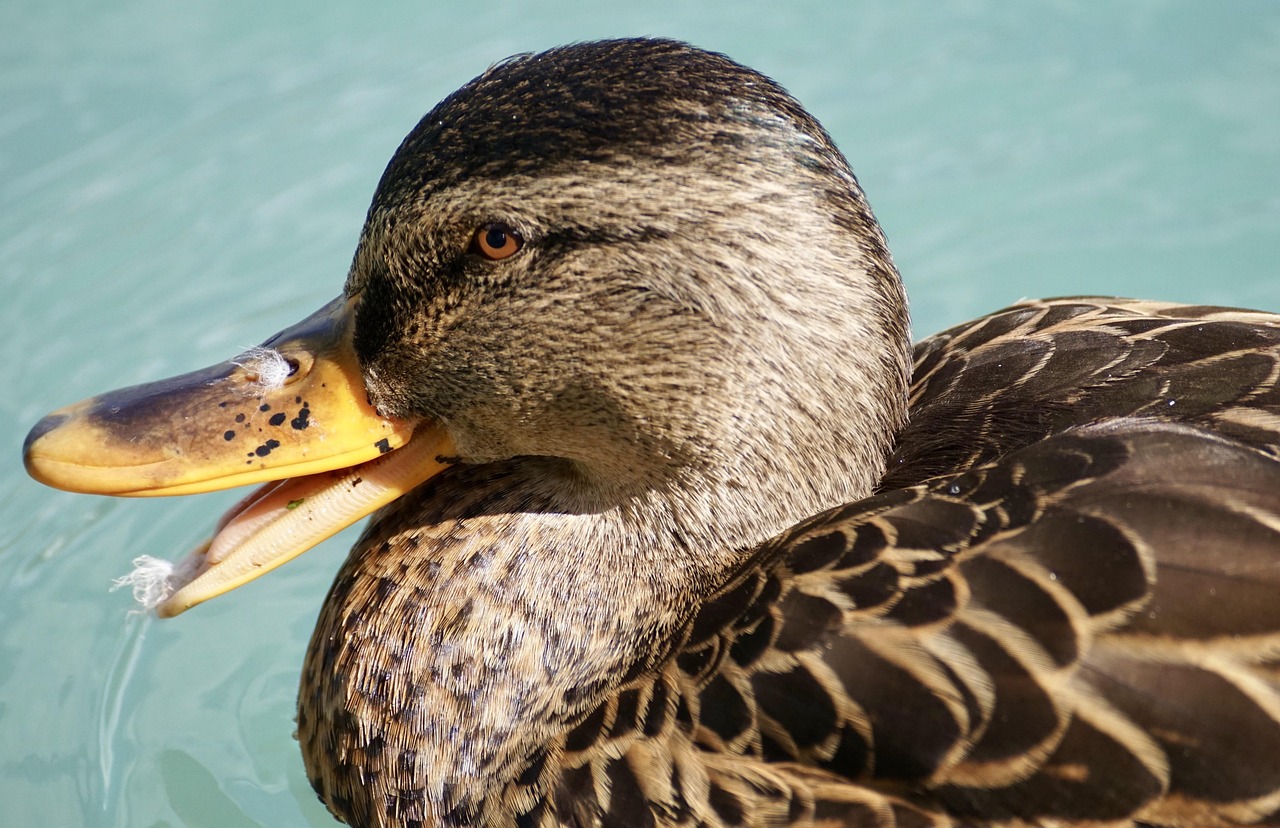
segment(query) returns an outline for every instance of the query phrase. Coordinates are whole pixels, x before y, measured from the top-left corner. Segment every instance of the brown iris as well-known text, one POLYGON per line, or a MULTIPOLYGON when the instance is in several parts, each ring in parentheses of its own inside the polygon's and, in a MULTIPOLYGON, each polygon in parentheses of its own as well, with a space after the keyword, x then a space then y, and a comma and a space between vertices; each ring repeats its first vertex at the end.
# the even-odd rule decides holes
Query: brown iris
POLYGON ((488 223, 478 228, 472 239, 470 251, 478 254, 489 260, 494 261, 505 259, 513 255, 523 247, 523 238, 513 229, 505 224, 497 223, 488 223))

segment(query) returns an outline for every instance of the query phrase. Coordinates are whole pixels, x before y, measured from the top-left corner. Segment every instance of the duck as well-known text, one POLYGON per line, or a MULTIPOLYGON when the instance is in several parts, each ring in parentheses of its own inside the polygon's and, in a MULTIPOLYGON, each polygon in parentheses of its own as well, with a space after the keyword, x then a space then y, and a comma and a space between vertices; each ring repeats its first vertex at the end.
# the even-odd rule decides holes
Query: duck
POLYGON ((622 39, 569 45, 501 61, 442 101, 403 140, 378 183, 341 296, 309 317, 231 360, 190 374, 107 393, 48 414, 26 437, 24 463, 36 480, 72 491, 123 496, 179 495, 259 483, 185 560, 151 575, 150 604, 171 617, 263 574, 367 515, 374 514, 327 593, 301 671, 296 734, 313 788, 336 818, 354 826, 1200 826, 1280 823, 1280 315, 1265 312, 1096 296, 1024 301, 911 344, 905 293, 885 238, 848 163, 819 122, 774 81, 719 54, 665 39, 622 39))

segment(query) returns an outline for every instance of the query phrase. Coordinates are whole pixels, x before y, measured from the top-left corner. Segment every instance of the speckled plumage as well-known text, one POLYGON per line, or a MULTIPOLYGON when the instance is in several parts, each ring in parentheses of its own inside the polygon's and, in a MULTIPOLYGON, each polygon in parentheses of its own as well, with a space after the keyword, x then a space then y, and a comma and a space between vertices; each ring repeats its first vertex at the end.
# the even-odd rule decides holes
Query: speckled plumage
POLYGON ((577 45, 501 63, 442 102, 408 135, 379 184, 345 290, 357 304, 354 340, 370 399, 387 415, 432 418, 453 437, 459 462, 377 516, 337 577, 312 638, 299 697, 299 736, 312 783, 333 812, 353 825, 619 826, 1204 825, 1275 821, 1280 810, 1280 318, 1269 314, 1100 298, 1028 302, 935 336, 909 350, 905 301, 883 237, 852 174, 822 128, 774 83, 719 56, 660 40, 577 45), (495 263, 468 253, 468 239, 486 222, 502 222, 525 240, 519 254, 495 263))
POLYGON ((1270 314, 1139 301, 1080 298, 1025 303, 930 338, 917 346, 911 415, 880 492, 813 517, 752 552, 672 638, 668 658, 632 670, 594 709, 516 764, 513 783, 458 822, 543 825, 1224 825, 1274 822, 1280 803, 1280 691, 1275 678, 1280 651, 1280 427, 1276 381, 1280 321, 1270 314))

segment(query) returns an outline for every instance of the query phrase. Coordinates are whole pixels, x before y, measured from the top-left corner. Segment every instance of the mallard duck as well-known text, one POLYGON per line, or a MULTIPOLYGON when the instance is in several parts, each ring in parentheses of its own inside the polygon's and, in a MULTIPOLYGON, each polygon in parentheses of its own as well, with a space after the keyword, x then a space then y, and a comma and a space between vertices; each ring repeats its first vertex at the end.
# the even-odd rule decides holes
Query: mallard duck
POLYGON ((251 579, 376 509, 325 600, 302 671, 297 732, 312 785, 336 817, 356 826, 1223 825, 1280 820, 1280 315, 1104 297, 1027 301, 910 345, 905 297, 883 235, 848 164, 820 125, 776 83, 724 57, 666 40, 585 43, 500 62, 436 106, 403 141, 378 185, 342 296, 236 360, 174 379, 109 393, 48 415, 27 437, 26 466, 41 481, 71 490, 120 495, 183 494, 256 482, 266 484, 227 513, 214 538, 165 577, 157 611, 171 616, 251 579))

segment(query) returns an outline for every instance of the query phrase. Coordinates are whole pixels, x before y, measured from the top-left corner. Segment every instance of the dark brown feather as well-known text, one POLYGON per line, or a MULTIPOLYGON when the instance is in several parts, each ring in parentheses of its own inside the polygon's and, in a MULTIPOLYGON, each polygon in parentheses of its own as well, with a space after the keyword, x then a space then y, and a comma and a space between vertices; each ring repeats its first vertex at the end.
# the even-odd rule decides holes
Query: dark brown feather
MULTIPOLYGON (((1280 803, 1280 473, 1274 382, 1280 351, 1280 323, 1266 315, 1111 300, 1060 300, 1021 305, 919 344, 911 421, 878 496, 814 517, 758 551, 749 565, 703 604, 661 685, 680 688, 691 720, 671 719, 661 731, 596 742, 592 779, 621 751, 634 778, 656 778, 665 792, 691 763, 715 782, 682 786, 679 801, 649 800, 665 824, 997 825, 1133 824, 1199 826, 1264 822, 1280 803)), ((559 802, 574 801, 570 775, 557 780, 559 802)), ((622 695, 643 695, 646 678, 622 695)))

